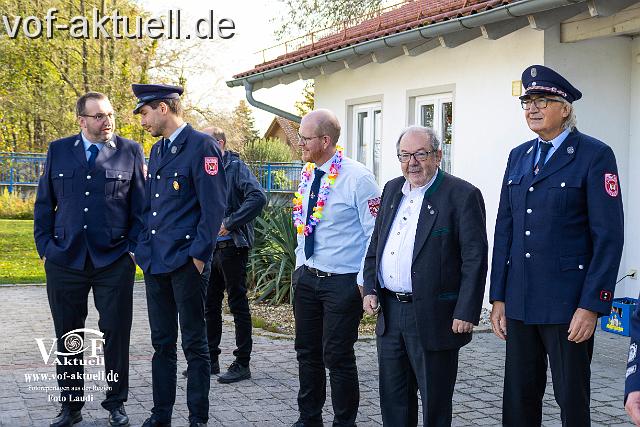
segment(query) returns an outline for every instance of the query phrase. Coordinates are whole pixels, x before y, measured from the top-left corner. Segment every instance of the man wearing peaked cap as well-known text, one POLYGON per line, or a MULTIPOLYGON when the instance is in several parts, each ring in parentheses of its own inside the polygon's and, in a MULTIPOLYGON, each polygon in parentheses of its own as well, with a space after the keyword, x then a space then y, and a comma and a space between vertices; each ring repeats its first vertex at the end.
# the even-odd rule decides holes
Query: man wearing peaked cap
POLYGON ((134 114, 139 114, 142 106, 152 101, 164 99, 179 99, 183 92, 183 88, 179 86, 166 85, 162 84, 133 84, 132 88, 134 95, 138 98, 138 102, 133 111, 134 114))
POLYGON ((576 117, 572 103, 582 98, 582 93, 556 71, 542 65, 533 65, 523 71, 522 82, 526 92, 520 99, 527 125, 538 136, 513 149, 510 153, 502 185, 495 231, 491 275, 490 300, 492 304, 491 322, 494 333, 506 342, 506 352, 503 403, 503 424, 507 426, 541 426, 542 402, 546 384, 547 362, 551 367, 555 398, 560 407, 563 426, 590 426, 590 368, 597 317, 610 312, 623 245, 623 210, 616 161, 613 151, 608 145, 576 130, 576 117))
POLYGON ((170 426, 176 394, 177 370, 177 347, 178 321, 182 335, 182 346, 187 362, 187 399, 190 426, 206 426, 209 411, 210 361, 207 343, 204 309, 211 257, 226 208, 226 181, 219 147, 212 137, 195 130, 182 119, 182 109, 179 98, 184 89, 178 86, 133 84, 133 91, 139 101, 134 111, 141 116, 141 125, 153 136, 162 138, 151 148, 146 185, 146 197, 143 215, 144 227, 139 239, 136 260, 144 272, 152 343, 155 352, 152 361, 153 407, 151 417, 144 422, 143 427, 170 426))

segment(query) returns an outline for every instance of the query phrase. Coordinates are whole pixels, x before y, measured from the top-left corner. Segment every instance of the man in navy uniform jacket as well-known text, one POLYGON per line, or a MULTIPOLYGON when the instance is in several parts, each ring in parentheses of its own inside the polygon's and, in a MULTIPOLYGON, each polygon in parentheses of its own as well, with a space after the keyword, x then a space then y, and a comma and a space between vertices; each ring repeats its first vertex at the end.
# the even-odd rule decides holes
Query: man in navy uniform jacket
POLYGON ((520 98, 528 126, 539 136, 514 148, 510 153, 503 181, 495 231, 491 277, 490 300, 493 305, 491 320, 494 333, 506 341, 506 359, 503 402, 503 424, 510 426, 540 426, 542 416, 542 402, 546 383, 547 355, 551 368, 555 397, 560 407, 563 426, 590 426, 590 368, 597 317, 610 312, 623 245, 623 210, 615 156, 611 148, 602 142, 578 131, 572 103, 581 98, 582 93, 558 73, 544 66, 534 65, 523 71, 522 82, 527 92, 520 98))
POLYGON ((181 118, 182 110, 179 97, 184 90, 178 86, 133 84, 133 91, 139 101, 133 113, 141 115, 141 125, 155 137, 162 137, 151 149, 146 186, 146 197, 143 215, 144 228, 138 243, 136 259, 145 274, 146 290, 152 343, 155 351, 152 363, 152 374, 154 405, 151 417, 144 422, 143 427, 170 426, 176 392, 177 343, 178 321, 182 332, 182 346, 187 362, 187 399, 190 426, 205 426, 208 420, 210 377, 210 360, 207 342, 204 310, 211 257, 225 212, 227 186, 219 147, 212 137, 195 130, 181 118))
MULTIPOLYGON (((90 92, 78 98, 76 109, 79 124, 82 130, 80 134, 52 142, 48 150, 45 170, 39 181, 34 213, 34 236, 38 253, 45 262, 48 297, 58 341, 58 352, 68 353, 73 349, 65 347, 65 334, 84 327, 89 289, 93 290, 95 304, 100 316, 98 326, 104 337, 104 360, 109 388, 102 406, 110 412, 109 421, 111 426, 128 426, 128 419, 123 404, 127 399, 129 346, 132 317, 132 295, 135 272, 134 254, 138 237, 142 227, 142 210, 144 198, 143 152, 139 144, 114 134, 115 124, 113 108, 105 94, 90 92)), ((82 419, 83 393, 82 365, 70 365, 59 364, 56 369, 60 379, 62 410, 50 425, 54 427, 70 426, 82 419)), ((82 360, 82 352, 64 359, 82 360)))

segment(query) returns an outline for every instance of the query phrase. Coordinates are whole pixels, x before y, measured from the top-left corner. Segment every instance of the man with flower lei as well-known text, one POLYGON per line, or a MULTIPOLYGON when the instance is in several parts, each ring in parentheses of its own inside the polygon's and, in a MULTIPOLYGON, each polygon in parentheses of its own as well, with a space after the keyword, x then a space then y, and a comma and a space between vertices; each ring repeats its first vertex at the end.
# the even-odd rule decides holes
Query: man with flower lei
POLYGON ((296 322, 295 346, 299 368, 300 389, 298 394, 299 418, 294 426, 321 426, 326 393, 326 368, 329 369, 334 416, 333 425, 354 426, 359 403, 359 386, 354 347, 362 314, 363 259, 374 225, 380 202, 380 190, 373 175, 364 165, 345 156, 343 148, 337 145, 340 134, 340 124, 335 114, 327 110, 315 110, 303 117, 299 131, 299 141, 303 160, 307 162, 301 174, 300 184, 293 201, 293 216, 298 238, 296 253, 296 269, 292 278, 294 289, 294 311, 296 322))

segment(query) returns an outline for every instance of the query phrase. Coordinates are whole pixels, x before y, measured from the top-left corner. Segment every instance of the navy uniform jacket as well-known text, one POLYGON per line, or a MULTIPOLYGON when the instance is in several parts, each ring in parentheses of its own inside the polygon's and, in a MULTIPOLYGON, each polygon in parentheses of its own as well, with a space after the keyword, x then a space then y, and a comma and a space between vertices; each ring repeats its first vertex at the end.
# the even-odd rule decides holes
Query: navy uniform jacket
POLYGON ((143 170, 144 158, 141 146, 135 142, 118 136, 103 146, 96 159, 94 168, 90 171, 81 134, 54 141, 49 146, 44 172, 39 181, 34 211, 34 237, 39 256, 58 264, 82 271, 88 253, 94 266, 98 268, 111 264, 128 251, 135 252, 137 239, 142 227, 142 211, 144 200, 144 179, 143 170))
POLYGON ((610 147, 594 138, 573 130, 554 153, 537 176, 532 175, 537 147, 537 139, 526 142, 511 151, 503 181, 495 230, 491 277, 490 301, 505 301, 506 317, 530 324, 569 324, 576 309, 581 308, 609 315, 623 246, 623 211, 615 157, 610 147))
POLYGON ((213 137, 197 131, 188 124, 180 133, 165 155, 161 155, 162 140, 155 143, 150 154, 146 184, 146 197, 143 215, 144 229, 140 236, 136 253, 136 262, 147 273, 158 274, 172 272, 194 258, 206 262, 212 254, 225 211, 227 186, 219 148, 213 137))

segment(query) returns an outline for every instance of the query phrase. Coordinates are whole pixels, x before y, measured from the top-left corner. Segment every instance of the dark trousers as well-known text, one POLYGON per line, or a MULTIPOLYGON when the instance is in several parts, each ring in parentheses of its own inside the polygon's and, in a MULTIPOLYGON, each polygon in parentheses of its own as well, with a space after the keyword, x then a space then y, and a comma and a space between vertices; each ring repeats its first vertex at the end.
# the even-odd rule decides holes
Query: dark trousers
POLYGON ((210 263, 206 263, 202 275, 198 272, 191 258, 187 263, 172 272, 164 274, 145 274, 146 290, 152 344, 155 350, 152 361, 152 378, 154 406, 152 410, 153 418, 161 423, 170 423, 176 395, 177 348, 178 326, 179 321, 182 338, 182 347, 187 363, 187 402, 190 422, 208 422, 210 375, 210 362, 207 344, 204 310, 210 263))
POLYGON ((346 274, 320 278, 303 267, 296 270, 293 276, 295 288, 294 303, 295 327, 296 331, 295 346, 299 368, 299 377, 300 387, 298 395, 298 403, 301 421, 310 426, 322 426, 322 411, 326 395, 326 376, 325 367, 329 369, 332 402, 334 413, 333 426, 354 426, 359 404, 359 384, 354 347, 358 334, 358 327, 362 314, 362 302, 356 281, 357 274, 346 274))
POLYGON ((251 317, 247 295, 246 280, 246 267, 248 259, 248 248, 237 248, 233 245, 215 250, 211 267, 211 274, 209 279, 205 312, 207 328, 207 334, 210 356, 212 363, 216 361, 221 352, 219 347, 222 334, 222 304, 225 288, 228 295, 228 305, 234 318, 235 330, 236 348, 233 353, 237 362, 244 366, 248 366, 252 349, 252 328, 251 317))
POLYGON ((452 421, 452 401, 458 366, 458 349, 439 351, 424 351, 419 337, 413 303, 402 303, 386 292, 381 295, 385 324, 385 333, 377 338, 379 372, 380 402, 383 424, 387 426, 418 426, 418 402, 417 393, 419 389, 423 413, 423 426, 450 426, 452 421))
POLYGON ((555 398, 561 409, 562 426, 590 426, 590 365, 593 353, 594 337, 579 344, 567 341, 569 324, 547 325, 529 325, 517 320, 507 319, 506 361, 503 400, 503 426, 540 426, 542 421, 542 401, 545 390, 547 377, 547 355, 550 364, 555 398))
MULTIPOLYGON (((93 289, 94 303, 99 314, 98 328, 104 335, 104 365, 108 389, 102 405, 107 410, 115 409, 128 399, 129 348, 132 313, 133 284, 135 275, 135 264, 127 253, 111 264, 100 268, 94 268, 88 256, 84 270, 74 270, 47 260, 45 266, 48 298, 56 334, 58 352, 69 353, 74 349, 73 344, 69 343, 66 348, 64 335, 71 331, 84 328, 87 315, 88 290, 93 289)), ((58 364, 56 367, 63 406, 69 406, 73 410, 81 410, 84 382, 83 377, 84 369, 83 365, 73 365, 82 361, 84 352, 71 356, 59 356, 58 359, 71 361, 71 365, 58 364)), ((78 333, 85 342, 83 348, 91 348, 91 339, 99 339, 99 336, 91 336, 78 333)))

